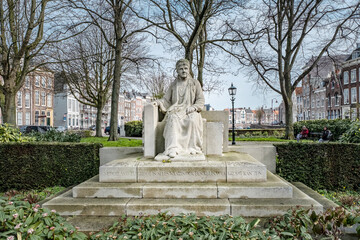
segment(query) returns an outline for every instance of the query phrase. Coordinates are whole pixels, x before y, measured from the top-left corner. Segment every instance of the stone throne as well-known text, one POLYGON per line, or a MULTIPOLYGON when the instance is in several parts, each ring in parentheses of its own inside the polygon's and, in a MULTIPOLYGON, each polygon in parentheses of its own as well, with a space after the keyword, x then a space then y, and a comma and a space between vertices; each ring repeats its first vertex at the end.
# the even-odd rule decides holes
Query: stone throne
MULTIPOLYGON (((223 152, 228 152, 228 114, 224 111, 203 111, 201 113, 203 120, 203 153, 206 155, 216 155, 221 156, 223 152)), ((160 153, 164 152, 165 141, 163 135, 165 124, 163 120, 164 114, 159 109, 159 107, 152 104, 147 104, 144 109, 144 130, 143 134, 144 150, 144 157, 149 158, 155 158, 160 153)))

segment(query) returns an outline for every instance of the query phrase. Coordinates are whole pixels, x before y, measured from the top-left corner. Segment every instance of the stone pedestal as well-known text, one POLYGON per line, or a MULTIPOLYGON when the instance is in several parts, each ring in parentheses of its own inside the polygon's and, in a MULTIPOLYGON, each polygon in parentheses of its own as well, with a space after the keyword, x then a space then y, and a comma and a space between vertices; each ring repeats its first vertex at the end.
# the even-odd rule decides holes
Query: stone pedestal
POLYGON ((126 155, 121 159, 110 161, 100 167, 99 175, 80 184, 69 191, 47 202, 43 206, 55 210, 63 216, 74 216, 73 222, 80 221, 87 224, 80 224, 81 229, 95 231, 105 226, 105 222, 112 225, 114 217, 125 215, 157 214, 160 210, 169 214, 192 213, 199 215, 240 215, 246 217, 268 217, 285 213, 289 208, 299 206, 306 208, 312 208, 317 212, 324 210, 322 205, 295 187, 267 170, 265 165, 259 162, 248 154, 237 152, 230 152, 220 156, 207 156, 206 160, 193 162, 185 161, 158 162, 142 157, 142 153, 126 155))

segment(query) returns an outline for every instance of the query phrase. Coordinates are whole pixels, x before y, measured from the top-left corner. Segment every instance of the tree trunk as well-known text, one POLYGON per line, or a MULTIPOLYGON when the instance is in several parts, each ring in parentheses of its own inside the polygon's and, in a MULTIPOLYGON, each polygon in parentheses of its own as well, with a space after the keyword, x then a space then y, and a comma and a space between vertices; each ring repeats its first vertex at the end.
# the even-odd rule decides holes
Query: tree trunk
POLYGON ((294 135, 293 120, 293 103, 290 96, 290 99, 288 99, 284 101, 285 111, 285 119, 286 125, 285 138, 288 139, 294 139, 294 135))
MULTIPOLYGON (((200 56, 198 64, 198 80, 203 88, 203 71, 205 60, 205 44, 199 46, 199 54, 200 56)), ((204 30, 202 30, 199 37, 199 41, 201 42, 205 40, 205 34, 204 30)))
POLYGON ((99 106, 97 108, 96 126, 96 132, 95 136, 98 137, 102 137, 102 130, 101 125, 102 115, 102 111, 103 107, 99 106))
POLYGON ((4 94, 5 98, 5 104, 2 110, 3 117, 4 123, 6 123, 16 126, 16 93, 11 92, 7 92, 4 94))
POLYGON ((193 57, 193 51, 194 49, 190 47, 186 47, 185 52, 185 59, 189 60, 190 65, 189 68, 190 68, 189 71, 191 76, 194 77, 194 74, 192 69, 193 57))
POLYGON ((110 135, 108 141, 116 141, 118 138, 118 103, 120 91, 121 69, 122 71, 122 43, 120 39, 119 38, 116 42, 115 58, 114 73, 113 85, 112 89, 111 108, 110 129, 110 135))

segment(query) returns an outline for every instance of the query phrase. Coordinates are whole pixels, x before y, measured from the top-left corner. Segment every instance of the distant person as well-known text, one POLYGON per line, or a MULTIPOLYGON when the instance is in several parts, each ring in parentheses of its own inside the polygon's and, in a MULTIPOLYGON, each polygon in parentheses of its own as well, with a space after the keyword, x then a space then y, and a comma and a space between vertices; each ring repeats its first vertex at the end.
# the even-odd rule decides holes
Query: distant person
POLYGON ((296 138, 299 143, 300 139, 303 139, 308 137, 309 131, 306 127, 307 126, 303 126, 302 129, 302 131, 298 134, 296 138))
POLYGON ((327 129, 327 127, 325 126, 323 131, 322 134, 321 138, 319 140, 320 143, 325 141, 329 141, 331 139, 332 135, 331 131, 327 129))

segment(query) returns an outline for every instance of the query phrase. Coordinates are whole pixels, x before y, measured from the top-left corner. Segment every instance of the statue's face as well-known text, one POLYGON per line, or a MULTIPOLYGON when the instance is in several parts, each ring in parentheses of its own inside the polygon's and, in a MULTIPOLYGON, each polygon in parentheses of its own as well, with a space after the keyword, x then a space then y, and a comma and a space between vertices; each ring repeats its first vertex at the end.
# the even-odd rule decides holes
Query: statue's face
POLYGON ((184 79, 188 77, 189 73, 189 66, 186 64, 180 64, 177 68, 177 72, 180 77, 184 79))

